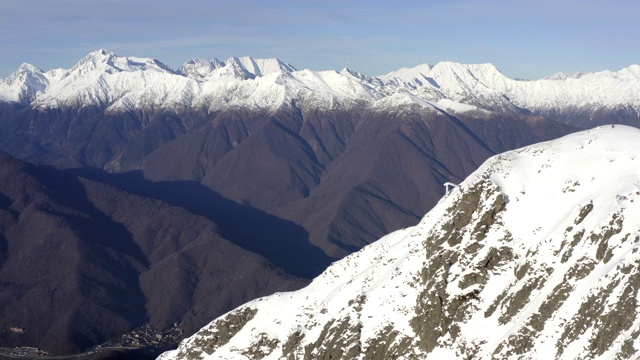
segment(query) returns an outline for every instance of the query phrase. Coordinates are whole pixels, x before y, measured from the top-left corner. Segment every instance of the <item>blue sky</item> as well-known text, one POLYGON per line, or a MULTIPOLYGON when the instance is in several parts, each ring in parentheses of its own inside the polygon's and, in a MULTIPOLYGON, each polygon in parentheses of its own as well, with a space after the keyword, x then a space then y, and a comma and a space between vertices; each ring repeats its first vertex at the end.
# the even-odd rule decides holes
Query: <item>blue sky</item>
POLYGON ((281 0, 277 1, 165 0, 0 0, 0 78, 5 78, 25 61, 45 70, 60 67, 69 68, 91 51, 106 47, 120 55, 157 58, 175 69, 193 57, 226 59, 231 56, 278 57, 300 69, 327 70, 348 67, 368 75, 380 75, 404 66, 451 61, 466 63, 493 63, 508 77, 536 79, 558 72, 616 70, 640 62, 640 2, 633 0, 515 0, 333 1, 281 0))

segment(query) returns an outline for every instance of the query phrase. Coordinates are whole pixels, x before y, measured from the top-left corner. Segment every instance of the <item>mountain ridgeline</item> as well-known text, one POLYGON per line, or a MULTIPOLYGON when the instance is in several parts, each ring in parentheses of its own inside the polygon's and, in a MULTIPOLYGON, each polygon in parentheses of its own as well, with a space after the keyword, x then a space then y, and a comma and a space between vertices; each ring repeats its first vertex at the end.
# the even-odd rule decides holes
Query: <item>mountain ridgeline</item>
POLYGON ((416 226, 399 230, 333 264, 306 288, 254 300, 215 320, 182 343, 178 349, 164 354, 160 359, 451 359, 540 358, 601 359, 637 357, 640 323, 637 319, 640 271, 636 265, 640 258, 640 172, 639 129, 617 126, 591 130, 494 156, 442 199, 416 226))
POLYGON ((617 72, 561 75, 533 81, 509 80, 490 64, 466 65, 447 62, 402 69, 377 78, 346 69, 339 71, 300 70, 278 59, 231 58, 224 61, 193 59, 176 71, 154 59, 120 56, 102 49, 86 56, 70 69, 42 71, 26 63, 0 83, 0 149, 4 154, 0 210, 6 212, 0 235, 0 300, 5 307, 1 346, 37 346, 53 353, 76 352, 148 323, 161 330, 177 325, 188 335, 214 318, 255 297, 302 287, 331 264, 393 231, 415 225, 444 195, 444 182, 459 183, 492 155, 606 123, 640 125, 640 67, 634 65, 617 72), (48 302, 64 304, 73 297, 77 307, 52 311, 42 322, 39 317, 51 308, 24 298, 42 288, 48 302), (22 271, 24 246, 47 259, 38 271, 22 271), (42 273, 54 274, 67 285, 43 280, 42 273), (26 181, 14 177, 20 167, 26 181), (11 308, 18 306, 37 309, 31 312, 11 308))

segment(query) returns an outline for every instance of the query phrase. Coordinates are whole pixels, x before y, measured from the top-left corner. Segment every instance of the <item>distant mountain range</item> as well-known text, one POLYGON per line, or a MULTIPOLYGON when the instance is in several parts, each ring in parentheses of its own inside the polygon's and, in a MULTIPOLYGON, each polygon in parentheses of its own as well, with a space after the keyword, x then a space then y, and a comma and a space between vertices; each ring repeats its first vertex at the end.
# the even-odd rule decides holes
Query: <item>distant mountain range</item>
POLYGON ((238 108, 273 111, 293 107, 326 111, 365 105, 386 111, 396 107, 411 104, 433 111, 456 113, 520 113, 539 114, 576 125, 591 125, 617 117, 620 122, 637 123, 640 119, 636 110, 640 104, 640 65, 633 65, 616 72, 557 74, 541 80, 529 81, 509 79, 491 64, 467 65, 449 62, 405 68, 377 77, 367 76, 346 68, 341 71, 296 70, 293 66, 277 59, 254 59, 250 57, 233 57, 225 61, 193 59, 175 71, 155 59, 119 56, 107 50, 99 50, 89 54, 69 70, 57 69, 44 72, 29 64, 24 64, 6 79, 0 81, 0 100, 19 103, 37 108, 55 108, 96 106, 108 112, 164 109, 212 112, 238 108))
MULTIPOLYGON (((104 316, 76 329, 71 321, 67 335, 52 337, 55 332, 11 333, 0 346, 37 343, 53 352, 75 351, 148 322, 162 329, 176 323, 188 333, 255 296, 301 287, 335 261, 393 231, 416 224, 444 195, 444 182, 459 183, 492 155, 607 123, 640 125, 640 67, 635 65, 617 72, 561 75, 535 81, 509 80, 491 65, 466 65, 447 62, 402 69, 376 78, 347 69, 336 71, 299 70, 278 59, 231 58, 225 61, 193 59, 176 71, 153 59, 119 56, 103 49, 87 55, 72 68, 42 71, 26 63, 0 83, 0 151, 7 152, 5 165, 15 164, 50 175, 38 177, 38 189, 56 188, 44 193, 60 193, 58 201, 73 210, 55 212, 62 222, 74 224, 77 216, 98 221, 94 228, 109 234, 110 257, 129 252, 133 242, 141 249, 127 271, 139 281, 128 283, 130 301, 147 307, 135 307, 135 317, 122 309, 110 309, 126 320, 115 325, 104 316), (157 234, 151 225, 142 236, 133 230, 139 214, 160 219, 165 205, 180 213, 174 226, 212 227, 211 237, 235 249, 217 253, 217 244, 186 258, 181 247, 201 238, 185 231, 182 245, 170 247, 165 256, 182 258, 173 268, 182 275, 161 284, 173 288, 176 306, 157 316, 153 302, 164 302, 167 294, 148 291, 146 273, 156 266, 154 254, 165 241, 176 241, 172 232, 157 234), (111 190, 118 210, 83 199, 91 192, 78 185, 111 190), (193 295, 200 283, 199 273, 212 277, 206 285, 230 296, 193 295), (258 272, 238 280, 235 275, 248 267, 258 272), (148 205, 139 210, 136 201, 116 200, 132 197, 148 205), (139 244, 153 238, 160 239, 143 246, 139 244), (183 284, 191 290, 178 291, 183 284)), ((45 253, 64 255, 42 238, 62 239, 72 235, 58 231, 36 213, 24 213, 19 221, 45 221, 37 237, 1 227, 7 246, 0 246, 0 276, 16 254, 13 246, 28 246, 45 253)), ((7 179, 4 200, 8 212, 21 213, 19 183, 7 179)), ((101 262, 84 261, 94 275, 92 288, 109 293, 110 274, 100 269, 101 262)), ((38 286, 37 273, 25 272, 21 282, 25 292, 38 286)), ((81 227, 73 233, 78 242, 92 241, 96 234, 81 227)), ((11 324, 23 321, 21 328, 31 328, 32 318, 15 311, 11 324)), ((17 301, 11 287, 1 287, 0 296, 9 305, 17 301)), ((95 301, 109 309, 107 297, 95 301)))
POLYGON ((304 289, 254 300, 217 319, 184 341, 177 350, 164 354, 160 359, 409 359, 582 358, 636 358, 640 349, 637 342, 640 331, 638 308, 640 245, 640 129, 610 125, 494 156, 446 196, 417 225, 390 234, 358 252, 336 262, 304 289))

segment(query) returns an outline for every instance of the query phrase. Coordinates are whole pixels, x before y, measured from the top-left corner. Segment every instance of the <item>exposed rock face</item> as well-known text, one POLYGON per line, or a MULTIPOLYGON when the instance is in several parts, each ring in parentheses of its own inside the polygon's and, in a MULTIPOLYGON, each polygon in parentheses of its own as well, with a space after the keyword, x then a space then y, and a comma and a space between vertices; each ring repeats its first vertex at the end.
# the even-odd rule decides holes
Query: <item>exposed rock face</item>
POLYGON ((295 359, 312 358, 408 359, 471 358, 629 358, 637 356, 640 327, 636 314, 640 308, 635 295, 639 289, 640 233, 640 153, 637 149, 640 130, 622 126, 608 126, 494 156, 443 199, 415 227, 399 230, 332 265, 306 288, 295 292, 281 293, 252 301, 216 320, 185 341, 176 350, 163 355, 162 359, 245 358, 295 359))

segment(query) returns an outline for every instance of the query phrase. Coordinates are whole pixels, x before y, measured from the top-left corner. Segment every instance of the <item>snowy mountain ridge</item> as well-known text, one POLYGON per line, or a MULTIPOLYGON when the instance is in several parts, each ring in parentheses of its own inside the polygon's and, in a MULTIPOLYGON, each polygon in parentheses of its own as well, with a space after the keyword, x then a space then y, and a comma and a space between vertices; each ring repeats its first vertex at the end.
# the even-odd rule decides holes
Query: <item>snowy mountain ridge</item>
POLYGON ((186 340, 176 350, 163 354, 162 359, 213 359, 354 358, 358 359, 521 358, 630 358, 640 351, 640 325, 637 296, 640 289, 640 170, 640 129, 617 125, 597 128, 494 156, 458 186, 453 188, 416 226, 398 231, 333 264, 306 288, 254 300, 218 318, 186 340))
POLYGON ((191 60, 175 71, 155 59, 119 56, 107 50, 99 50, 89 54, 69 70, 59 69, 44 72, 26 63, 5 79, 0 81, 0 101, 16 102, 38 108, 97 106, 112 111, 125 111, 142 108, 158 109, 193 108, 210 111, 233 108, 244 108, 273 110, 296 103, 325 110, 370 104, 398 93, 411 93, 416 100, 415 104, 431 107, 442 100, 451 105, 448 111, 463 112, 482 110, 493 112, 517 111, 526 112, 552 111, 556 109, 579 108, 591 112, 604 108, 630 107, 637 110, 640 106, 640 65, 634 65, 616 72, 607 71, 582 74, 557 74, 541 80, 529 81, 508 79, 492 64, 477 64, 467 65, 450 62, 441 62, 433 66, 426 64, 400 69, 382 76, 368 76, 349 69, 334 71, 298 70, 289 64, 277 59, 254 59, 250 57, 233 57, 225 61, 197 59, 191 60))
POLYGON ((256 59, 246 56, 244 57, 232 57, 225 61, 222 61, 215 58, 211 60, 197 59, 193 59, 181 66, 178 73, 196 80, 200 80, 205 81, 207 77, 217 69, 227 66, 234 68, 237 73, 245 79, 253 78, 280 72, 289 73, 297 70, 293 66, 275 58, 267 59, 256 59))

